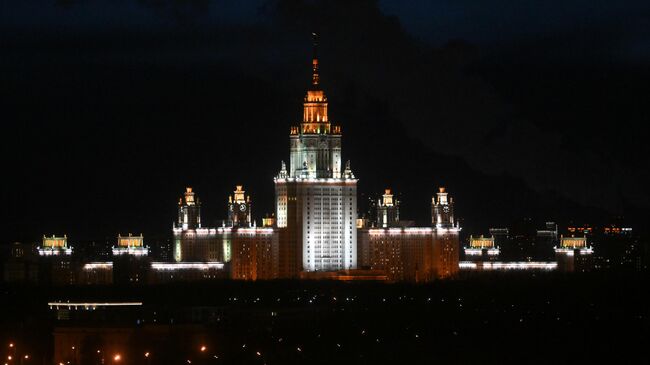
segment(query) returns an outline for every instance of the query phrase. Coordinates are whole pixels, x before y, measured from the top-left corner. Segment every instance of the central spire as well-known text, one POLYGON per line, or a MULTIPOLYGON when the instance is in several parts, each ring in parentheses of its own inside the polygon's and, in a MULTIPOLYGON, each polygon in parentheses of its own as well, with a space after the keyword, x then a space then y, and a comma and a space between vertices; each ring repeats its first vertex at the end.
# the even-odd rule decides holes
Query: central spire
POLYGON ((319 65, 317 50, 318 46, 318 34, 312 33, 313 46, 312 69, 312 81, 311 86, 307 91, 304 101, 304 105, 303 120, 301 124, 301 133, 313 133, 317 134, 324 133, 330 133, 330 129, 327 111, 327 99, 323 91, 320 86, 319 65))
POLYGON ((318 47, 318 35, 314 32, 312 32, 313 49, 312 66, 312 85, 313 89, 317 89, 319 85, 319 74, 318 55, 317 51, 318 47))

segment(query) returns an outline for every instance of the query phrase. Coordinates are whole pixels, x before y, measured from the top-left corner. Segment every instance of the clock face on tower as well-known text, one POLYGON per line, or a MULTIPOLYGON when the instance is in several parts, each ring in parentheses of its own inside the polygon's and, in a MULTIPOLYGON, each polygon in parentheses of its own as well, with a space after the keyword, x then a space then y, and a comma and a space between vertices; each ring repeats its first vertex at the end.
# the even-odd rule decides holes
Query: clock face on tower
POLYGON ((241 212, 242 211, 245 211, 246 209, 246 205, 244 204, 240 204, 239 208, 241 212))
POLYGON ((444 213, 448 213, 449 211, 449 206, 445 206, 444 205, 443 210, 444 213))

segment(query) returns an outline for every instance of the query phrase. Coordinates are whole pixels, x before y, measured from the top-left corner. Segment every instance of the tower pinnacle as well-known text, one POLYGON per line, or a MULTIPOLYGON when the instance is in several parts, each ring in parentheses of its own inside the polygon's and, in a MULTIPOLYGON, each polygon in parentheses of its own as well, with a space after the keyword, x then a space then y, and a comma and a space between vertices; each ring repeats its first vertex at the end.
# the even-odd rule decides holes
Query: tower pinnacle
POLYGON ((319 84, 319 73, 318 56, 317 52, 318 44, 318 35, 314 32, 312 32, 313 49, 312 66, 312 86, 314 89, 318 88, 319 84))

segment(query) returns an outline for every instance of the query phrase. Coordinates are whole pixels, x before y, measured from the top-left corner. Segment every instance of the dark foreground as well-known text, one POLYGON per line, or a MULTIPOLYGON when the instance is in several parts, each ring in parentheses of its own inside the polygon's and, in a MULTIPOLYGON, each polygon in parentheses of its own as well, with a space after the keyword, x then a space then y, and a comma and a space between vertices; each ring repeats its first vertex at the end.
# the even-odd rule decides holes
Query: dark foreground
POLYGON ((525 274, 482 275, 425 285, 313 282, 270 282, 262 283, 220 282, 144 287, 78 287, 74 288, 6 287, 2 290, 3 313, 0 326, 1 356, 23 357, 23 364, 50 364, 54 361, 73 364, 187 364, 188 360, 193 364, 421 364, 494 363, 646 363, 650 353, 648 349, 650 306, 647 298, 649 280, 640 277, 600 273, 587 275, 525 274), (87 310, 55 310, 46 306, 49 301, 123 301, 142 301, 143 307, 87 310))

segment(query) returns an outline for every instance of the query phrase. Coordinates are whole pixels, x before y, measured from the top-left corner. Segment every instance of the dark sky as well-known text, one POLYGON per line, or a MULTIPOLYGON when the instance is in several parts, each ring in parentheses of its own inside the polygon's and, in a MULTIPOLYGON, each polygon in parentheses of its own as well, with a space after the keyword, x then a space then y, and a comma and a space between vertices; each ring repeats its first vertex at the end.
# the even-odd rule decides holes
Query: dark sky
POLYGON ((484 233, 487 227, 507 224, 526 216, 542 221, 602 222, 621 214, 632 222, 642 221, 640 212, 650 207, 647 133, 650 71, 650 6, 649 2, 543 1, 321 1, 119 1, 61 0, 40 5, 19 1, 0 2, 0 117, 3 122, 2 160, 4 179, 2 214, 4 241, 37 240, 42 234, 66 233, 80 241, 143 231, 149 238, 168 235, 175 213, 175 204, 185 185, 194 185, 204 204, 204 222, 212 223, 225 215, 225 200, 235 184, 243 183, 254 199, 256 217, 273 210, 273 177, 288 154, 288 131, 301 117, 301 101, 309 81, 310 33, 316 30, 321 36, 321 76, 330 101, 330 118, 343 124, 345 159, 350 159, 364 196, 380 194, 384 187, 391 187, 403 196, 402 216, 426 224, 431 196, 438 185, 446 185, 455 197, 467 233, 484 233))

